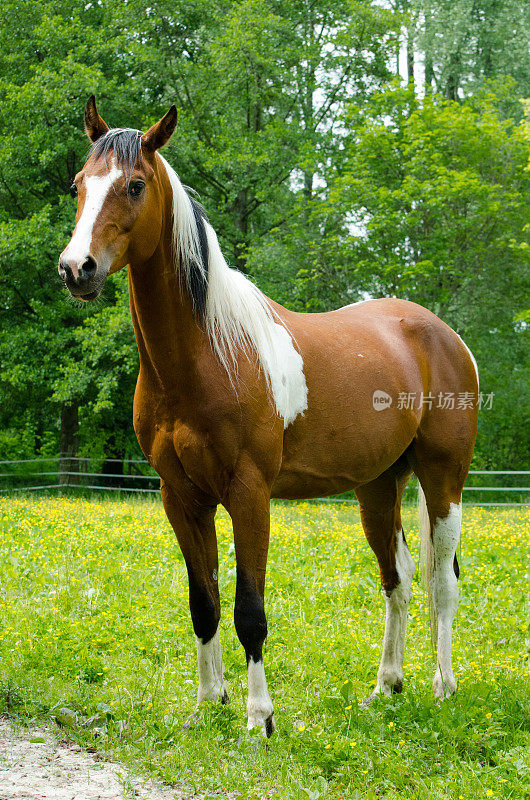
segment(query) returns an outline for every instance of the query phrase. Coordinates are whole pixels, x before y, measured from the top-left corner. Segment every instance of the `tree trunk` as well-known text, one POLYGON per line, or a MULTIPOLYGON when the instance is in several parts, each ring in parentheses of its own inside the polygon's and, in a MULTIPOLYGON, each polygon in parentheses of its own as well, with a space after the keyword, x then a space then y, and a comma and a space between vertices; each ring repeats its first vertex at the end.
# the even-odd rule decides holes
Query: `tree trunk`
POLYGON ((109 477, 102 478, 103 486, 123 487, 124 483, 123 479, 124 471, 124 462, 115 457, 110 459, 105 459, 101 469, 102 474, 109 477))
POLYGON ((433 89, 434 73, 433 52, 432 38, 430 34, 430 17, 427 11, 424 15, 425 44, 424 59, 425 78, 425 94, 431 93, 433 89))
POLYGON ((313 171, 304 171, 304 187, 303 192, 305 197, 309 200, 312 198, 313 188, 314 175, 313 171))
POLYGON ((77 457, 78 449, 79 420, 78 413, 78 403, 74 401, 72 402, 64 402, 61 406, 60 454, 60 470, 59 481, 60 485, 74 485, 79 483, 78 476, 67 473, 79 473, 77 457))
POLYGON ((411 25, 407 30, 407 45, 406 49, 407 61, 407 76, 408 84, 414 86, 414 39, 412 27, 411 25))
POLYGON ((432 93, 432 88, 434 76, 433 60, 430 53, 425 53, 425 93, 432 93))
POLYGON ((449 66, 448 75, 445 88, 445 95, 448 100, 456 101, 458 98, 458 93, 460 81, 461 67, 460 52, 456 52, 451 54, 449 61, 449 66))

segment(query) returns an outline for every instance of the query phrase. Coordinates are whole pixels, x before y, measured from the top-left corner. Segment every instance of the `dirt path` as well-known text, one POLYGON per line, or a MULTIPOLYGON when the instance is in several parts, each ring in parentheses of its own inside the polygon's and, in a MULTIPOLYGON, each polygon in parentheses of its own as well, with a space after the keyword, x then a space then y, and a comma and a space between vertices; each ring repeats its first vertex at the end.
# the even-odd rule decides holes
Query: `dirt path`
POLYGON ((132 777, 125 766, 117 763, 103 762, 84 752, 76 745, 58 743, 55 737, 46 729, 15 730, 6 719, 0 719, 0 800, 129 800, 133 798, 140 800, 182 800, 186 796, 177 791, 156 788, 150 781, 132 777))

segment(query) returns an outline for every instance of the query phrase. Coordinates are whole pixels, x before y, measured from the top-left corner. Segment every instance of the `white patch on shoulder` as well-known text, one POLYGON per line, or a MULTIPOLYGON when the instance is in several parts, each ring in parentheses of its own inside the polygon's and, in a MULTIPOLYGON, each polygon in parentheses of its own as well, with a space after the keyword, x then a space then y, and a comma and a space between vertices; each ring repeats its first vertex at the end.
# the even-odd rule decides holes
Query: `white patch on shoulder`
POLYGON ((86 196, 82 214, 78 221, 71 240, 63 254, 63 258, 68 261, 82 262, 90 252, 93 228, 104 203, 106 197, 111 186, 122 174, 122 170, 117 168, 113 159, 111 168, 104 176, 91 176, 85 179, 86 196))
POLYGON ((479 375, 478 366, 475 358, 469 347, 467 345, 459 335, 460 334, 456 334, 464 346, 468 353, 473 363, 477 379, 477 386, 479 389, 479 375))
POLYGON ((290 334, 283 325, 269 320, 270 332, 269 341, 265 339, 262 344, 258 355, 265 371, 269 378, 271 388, 278 414, 284 419, 284 429, 293 422, 298 415, 303 413, 307 408, 307 387, 303 367, 303 360, 301 355, 295 347, 290 334))

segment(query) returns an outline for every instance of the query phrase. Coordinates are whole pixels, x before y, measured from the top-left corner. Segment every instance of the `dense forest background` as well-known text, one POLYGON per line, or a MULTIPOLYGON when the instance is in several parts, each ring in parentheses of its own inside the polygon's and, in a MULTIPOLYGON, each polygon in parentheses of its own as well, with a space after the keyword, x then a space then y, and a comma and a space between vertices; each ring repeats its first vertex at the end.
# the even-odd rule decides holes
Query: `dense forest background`
POLYGON ((491 410, 482 410, 474 467, 529 468, 528 312, 530 123, 530 3, 519 0, 225 0, 29 0, 2 0, 0 15, 0 459, 69 452, 96 457, 124 457, 139 453, 130 419, 138 359, 129 314, 125 270, 107 282, 103 300, 81 309, 70 300, 57 277, 57 258, 71 234, 76 203, 67 192, 89 149, 82 125, 85 100, 94 92, 104 118, 112 125, 146 128, 176 102, 180 126, 165 154, 185 183, 197 190, 219 235, 228 262, 246 272, 270 296, 296 310, 325 310, 371 296, 400 296, 428 306, 459 332, 478 358, 482 391, 495 394, 491 410))

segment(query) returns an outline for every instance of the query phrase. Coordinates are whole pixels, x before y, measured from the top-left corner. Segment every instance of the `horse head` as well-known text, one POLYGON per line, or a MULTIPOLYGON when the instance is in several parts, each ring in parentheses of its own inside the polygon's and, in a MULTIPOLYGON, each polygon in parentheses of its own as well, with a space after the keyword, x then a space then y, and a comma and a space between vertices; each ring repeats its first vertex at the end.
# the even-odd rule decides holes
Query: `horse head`
POLYGON ((70 191, 78 200, 74 231, 69 243, 60 256, 58 269, 60 277, 72 295, 84 301, 94 300, 100 293, 107 277, 129 263, 145 263, 154 253, 160 240, 162 227, 164 190, 161 179, 162 171, 156 157, 156 151, 170 140, 177 123, 177 110, 173 105, 166 114, 144 134, 138 130, 126 128, 110 129, 98 112, 94 96, 90 96, 85 109, 85 130, 93 145, 85 165, 75 178, 70 191))

